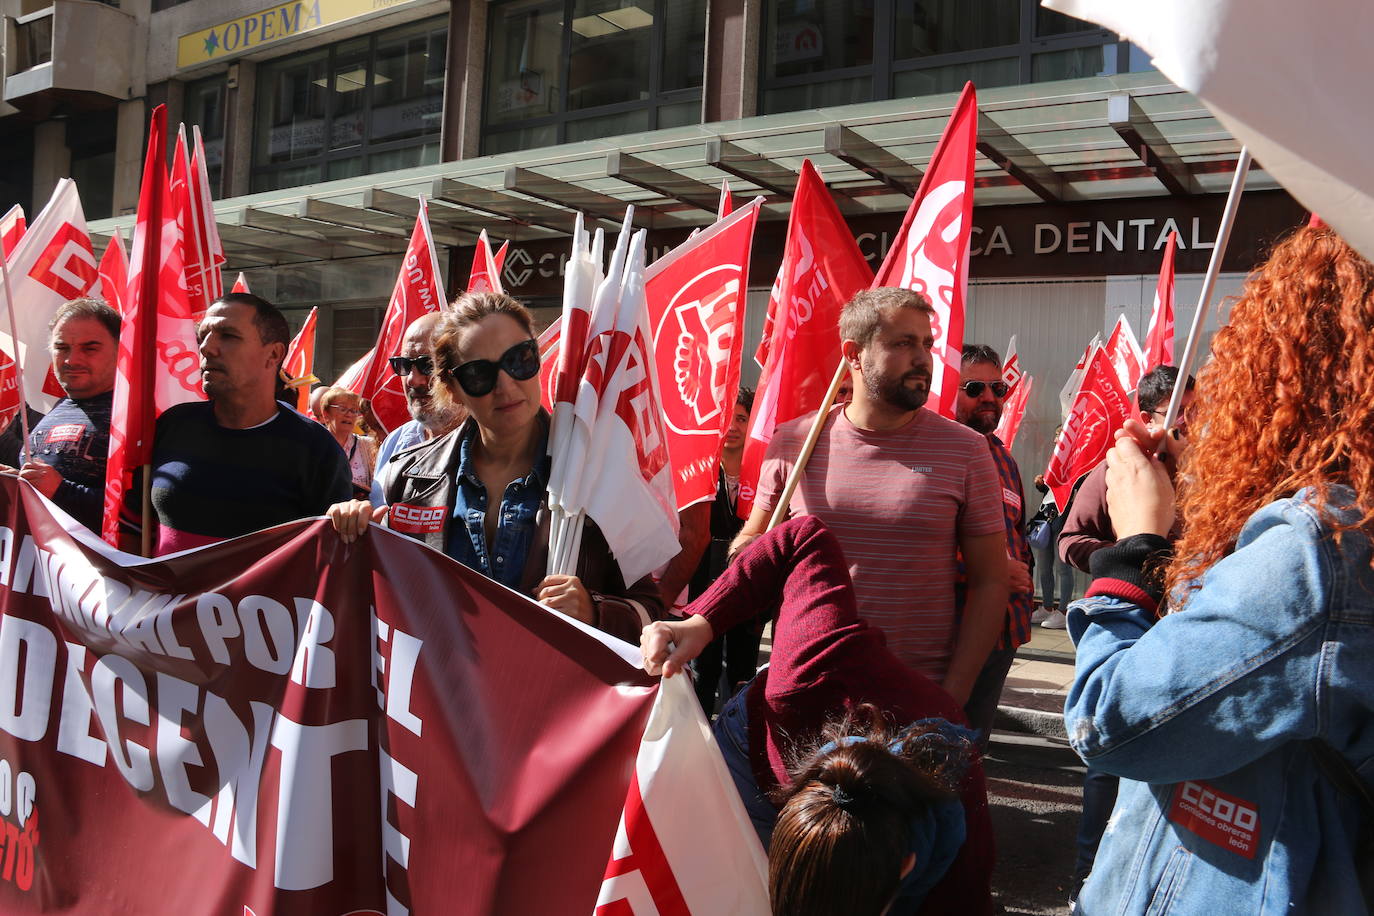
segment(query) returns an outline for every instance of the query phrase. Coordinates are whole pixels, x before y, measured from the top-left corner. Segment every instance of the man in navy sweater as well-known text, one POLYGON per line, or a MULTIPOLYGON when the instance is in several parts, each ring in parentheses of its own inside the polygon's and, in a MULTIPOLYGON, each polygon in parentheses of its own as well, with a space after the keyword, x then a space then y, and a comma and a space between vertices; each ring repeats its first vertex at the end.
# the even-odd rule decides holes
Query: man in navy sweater
POLYGON ((49 346, 54 374, 66 395, 30 431, 30 460, 18 471, 20 476, 89 529, 98 533, 101 527, 112 402, 121 319, 118 313, 100 299, 78 298, 61 305, 50 323, 49 346))

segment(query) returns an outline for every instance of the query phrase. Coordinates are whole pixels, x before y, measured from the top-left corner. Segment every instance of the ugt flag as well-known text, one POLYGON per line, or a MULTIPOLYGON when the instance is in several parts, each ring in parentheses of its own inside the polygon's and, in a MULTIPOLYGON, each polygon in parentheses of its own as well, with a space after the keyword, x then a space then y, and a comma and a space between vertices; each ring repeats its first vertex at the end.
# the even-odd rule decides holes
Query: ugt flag
POLYGON ((1149 371, 1159 366, 1174 364, 1175 321, 1174 311, 1175 262, 1177 235, 1171 231, 1166 247, 1157 284, 1144 350, 1145 371, 1149 371))
POLYGON ((1058 507, 1063 511, 1077 481, 1104 459, 1116 432, 1132 414, 1131 399, 1118 377, 1105 350, 1099 347, 1094 349, 1085 366, 1077 392, 1044 476, 1058 507))
POLYGON ((920 292, 930 300, 935 312, 930 318, 935 341, 930 406, 946 417, 954 417, 963 341, 969 248, 974 194, 974 165, 978 111, 973 83, 966 83, 899 232, 873 282, 873 287, 899 287, 920 292))

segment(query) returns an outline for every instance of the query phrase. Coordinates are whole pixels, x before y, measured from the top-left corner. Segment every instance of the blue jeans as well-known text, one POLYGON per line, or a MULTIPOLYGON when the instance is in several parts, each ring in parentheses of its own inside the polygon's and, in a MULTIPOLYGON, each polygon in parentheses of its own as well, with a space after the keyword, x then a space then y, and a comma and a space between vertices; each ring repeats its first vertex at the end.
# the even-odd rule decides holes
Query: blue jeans
POLYGON ((1037 568, 1042 598, 1042 606, 1048 609, 1056 607, 1063 611, 1072 599, 1075 587, 1074 570, 1058 558, 1057 541, 1064 524, 1065 517, 1061 514, 1051 523, 1052 537, 1050 545, 1045 550, 1036 551, 1037 568), (1058 593, 1055 589, 1057 579, 1058 593))
POLYGON ((1077 837, 1077 854, 1074 871, 1075 881, 1085 879, 1092 869, 1096 854, 1117 799, 1119 780, 1116 776, 1088 767, 1084 777, 1082 809, 1077 837))

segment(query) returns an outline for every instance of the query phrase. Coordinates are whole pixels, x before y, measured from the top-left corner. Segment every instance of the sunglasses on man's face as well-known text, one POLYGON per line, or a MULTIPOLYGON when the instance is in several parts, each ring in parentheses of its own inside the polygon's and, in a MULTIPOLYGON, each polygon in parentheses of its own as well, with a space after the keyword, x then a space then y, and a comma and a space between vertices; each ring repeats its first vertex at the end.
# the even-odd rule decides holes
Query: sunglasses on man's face
POLYGON ((1004 398, 1010 388, 1005 382, 997 381, 991 383, 980 381, 967 381, 960 385, 961 390, 970 397, 975 398, 980 397, 985 387, 990 388, 993 396, 999 399, 1004 398))
POLYGON ((475 360, 464 363, 450 370, 450 375, 470 397, 479 397, 489 394, 496 385, 498 372, 504 370, 513 380, 526 381, 539 373, 540 360, 537 340, 532 338, 510 347, 497 361, 485 360, 475 360))
POLYGON ((423 376, 430 376, 433 371, 433 357, 425 355, 417 357, 395 356, 388 358, 388 362, 393 372, 398 376, 403 378, 409 375, 413 369, 423 376))

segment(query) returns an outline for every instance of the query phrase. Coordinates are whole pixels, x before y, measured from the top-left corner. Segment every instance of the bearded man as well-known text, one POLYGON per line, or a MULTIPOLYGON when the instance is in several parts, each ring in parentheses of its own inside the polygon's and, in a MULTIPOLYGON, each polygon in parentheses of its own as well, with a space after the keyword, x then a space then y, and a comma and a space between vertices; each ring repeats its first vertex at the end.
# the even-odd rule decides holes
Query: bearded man
MULTIPOLYGON (((843 355, 853 383, 852 401, 832 407, 790 504, 791 515, 817 515, 837 537, 848 561, 860 616, 885 632, 888 648, 910 667, 942 684, 957 701, 964 703, 1001 632, 1008 596, 1008 560, 998 475, 984 436, 925 407, 933 374, 932 306, 922 294, 896 287, 861 291, 843 309, 839 327, 843 355), (967 589, 962 615, 955 612, 959 553, 965 562, 967 589)), ((765 455, 753 511, 732 550, 764 532, 814 419, 814 415, 779 426, 765 455)))

